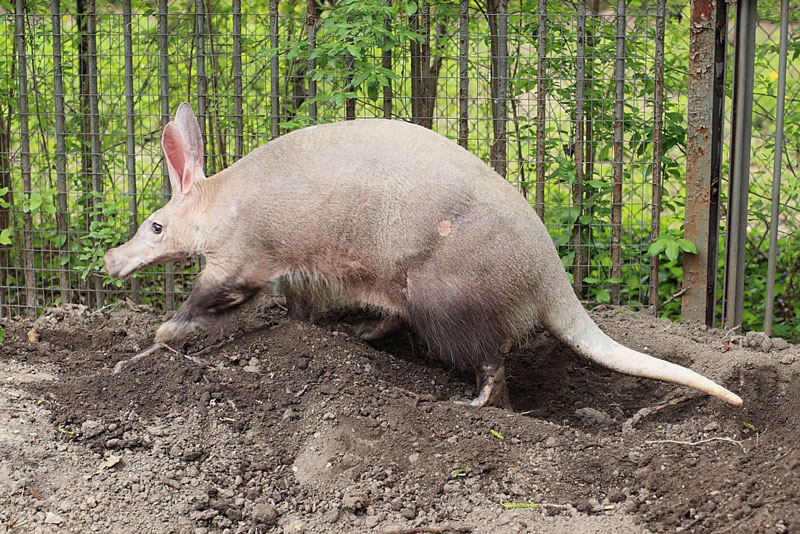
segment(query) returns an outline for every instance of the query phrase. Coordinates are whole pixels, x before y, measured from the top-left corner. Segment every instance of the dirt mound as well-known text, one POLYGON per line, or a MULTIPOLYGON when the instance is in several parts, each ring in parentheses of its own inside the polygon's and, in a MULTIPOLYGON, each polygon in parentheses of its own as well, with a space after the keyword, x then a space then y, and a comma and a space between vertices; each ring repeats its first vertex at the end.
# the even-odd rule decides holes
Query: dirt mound
POLYGON ((154 330, 163 319, 143 311, 93 314, 81 309, 50 311, 35 322, 8 321, 6 342, 0 348, 0 521, 10 532, 365 532, 401 532, 429 526, 476 533, 521 532, 789 532, 800 528, 800 399, 798 349, 761 336, 733 337, 717 331, 683 326, 616 309, 595 310, 592 315, 605 331, 627 346, 691 367, 723 383, 746 400, 742 410, 702 396, 667 402, 690 392, 674 386, 613 373, 579 358, 546 334, 534 337, 506 357, 513 411, 471 408, 452 401, 475 396, 473 377, 430 359, 419 342, 407 333, 370 345, 347 334, 352 317, 329 318, 316 326, 287 319, 279 306, 263 301, 240 311, 217 329, 145 357, 113 375, 113 366, 150 346, 154 330))

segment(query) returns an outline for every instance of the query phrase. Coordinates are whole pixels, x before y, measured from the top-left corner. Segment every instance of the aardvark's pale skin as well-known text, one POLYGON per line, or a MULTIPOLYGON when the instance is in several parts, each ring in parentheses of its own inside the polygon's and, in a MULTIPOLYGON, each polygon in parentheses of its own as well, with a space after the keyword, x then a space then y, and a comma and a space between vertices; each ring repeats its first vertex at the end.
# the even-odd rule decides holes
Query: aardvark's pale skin
POLYGON ((214 316, 247 301, 271 279, 282 279, 292 312, 299 316, 308 305, 361 305, 382 312, 382 319, 360 325, 355 331, 367 340, 407 326, 417 333, 435 353, 459 366, 475 369, 478 381, 477 406, 508 403, 501 347, 540 325, 581 355, 619 372, 682 384, 708 393, 737 406, 743 402, 737 395, 689 369, 626 348, 605 335, 590 318, 574 294, 546 228, 526 201, 511 185, 472 154, 431 130, 399 121, 363 120, 308 127, 271 141, 209 179, 204 178, 201 132, 189 105, 183 103, 161 138, 173 192, 170 202, 146 219, 130 242, 107 252, 104 263, 110 276, 123 278, 150 264, 169 262, 195 254, 204 254, 207 264, 178 313, 156 331, 156 340, 164 342, 180 338, 214 316))

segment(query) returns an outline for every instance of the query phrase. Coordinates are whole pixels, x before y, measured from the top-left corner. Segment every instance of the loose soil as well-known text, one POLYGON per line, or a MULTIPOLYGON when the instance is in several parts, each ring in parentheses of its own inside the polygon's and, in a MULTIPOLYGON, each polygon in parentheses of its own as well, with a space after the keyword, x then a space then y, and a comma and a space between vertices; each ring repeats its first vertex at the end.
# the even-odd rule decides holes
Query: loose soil
POLYGON ((430 358, 419 342, 406 332, 376 343, 365 343, 348 334, 358 316, 327 317, 315 325, 289 320, 277 301, 262 299, 181 345, 156 351, 113 374, 114 365, 148 348, 162 317, 141 308, 94 313, 81 308, 47 310, 37 321, 5 320, 6 340, 0 347, 0 532, 229 533, 471 532, 476 533, 800 532, 800 349, 755 333, 744 337, 671 323, 619 309, 595 309, 591 315, 606 332, 629 347, 689 366, 742 395, 745 406, 736 409, 708 396, 679 399, 690 390, 614 373, 580 358, 546 334, 536 335, 506 355, 512 409, 476 408, 455 403, 475 395, 473 377, 430 358))

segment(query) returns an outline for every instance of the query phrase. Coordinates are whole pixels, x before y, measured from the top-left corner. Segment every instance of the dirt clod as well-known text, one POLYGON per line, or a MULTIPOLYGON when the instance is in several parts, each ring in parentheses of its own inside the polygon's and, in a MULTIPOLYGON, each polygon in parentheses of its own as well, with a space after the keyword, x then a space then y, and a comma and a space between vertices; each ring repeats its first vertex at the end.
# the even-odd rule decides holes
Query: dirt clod
POLYGON ((253 509, 252 516, 255 521, 266 526, 272 526, 278 521, 279 513, 275 506, 265 503, 257 503, 253 509))

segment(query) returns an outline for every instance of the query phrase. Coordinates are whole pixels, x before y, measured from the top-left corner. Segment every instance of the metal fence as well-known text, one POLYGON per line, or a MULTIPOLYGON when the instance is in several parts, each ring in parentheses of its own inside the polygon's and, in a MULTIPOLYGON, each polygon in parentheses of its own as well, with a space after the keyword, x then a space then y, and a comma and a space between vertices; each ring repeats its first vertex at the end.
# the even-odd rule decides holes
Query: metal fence
POLYGON ((0 302, 0 315, 29 313, 58 302, 81 302, 97 308, 122 297, 170 310, 182 299, 198 268, 193 262, 150 268, 123 286, 108 279, 101 270, 102 251, 130 236, 139 222, 168 198, 169 188, 159 147, 160 129, 182 100, 190 101, 198 114, 206 143, 206 175, 211 175, 274 136, 311 123, 379 116, 414 121, 438 131, 474 152, 516 185, 542 217, 579 294, 586 300, 642 306, 658 300, 658 263, 646 251, 662 229, 681 225, 683 199, 669 197, 668 181, 677 177, 683 167, 680 81, 686 78, 686 50, 664 50, 665 27, 686 28, 687 20, 678 13, 667 13, 663 0, 652 8, 627 13, 623 0, 612 10, 591 9, 581 0, 576 9, 544 0, 525 12, 501 0, 488 2, 489 14, 468 1, 403 3, 401 13, 389 2, 345 2, 323 11, 317 3, 270 3, 266 13, 242 13, 239 0, 228 6, 197 0, 193 12, 178 12, 161 0, 152 10, 133 12, 127 0, 121 10, 95 7, 91 0, 77 2, 78 9, 63 13, 57 0, 46 13, 28 9, 18 0, 15 13, 0 13, 0 70, 10 74, 0 79, 0 230, 0 302))

